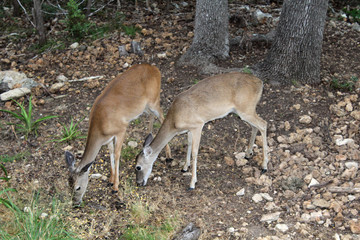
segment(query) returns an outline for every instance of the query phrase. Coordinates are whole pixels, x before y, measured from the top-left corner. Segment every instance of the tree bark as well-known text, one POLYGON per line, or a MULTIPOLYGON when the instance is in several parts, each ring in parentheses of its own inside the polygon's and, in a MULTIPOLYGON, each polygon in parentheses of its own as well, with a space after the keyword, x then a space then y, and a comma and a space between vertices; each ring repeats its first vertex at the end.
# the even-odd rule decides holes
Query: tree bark
POLYGON ((13 17, 20 17, 22 12, 21 13, 21 8, 18 2, 18 0, 12 0, 13 10, 13 17))
POLYGON ((88 0, 87 2, 86 11, 86 17, 90 17, 89 16, 91 12, 92 0, 88 0))
POLYGON ((196 12, 195 21, 194 38, 192 44, 186 53, 179 59, 178 64, 181 65, 189 65, 200 66, 207 65, 214 62, 217 59, 225 59, 229 57, 229 23, 228 0, 196 0, 196 12))
POLYGON ((34 2, 34 18, 36 29, 39 35, 39 43, 40 45, 44 45, 46 42, 46 36, 44 24, 43 17, 41 9, 41 5, 40 0, 33 0, 34 2))
POLYGON ((279 23, 276 30, 274 41, 264 61, 254 66, 254 69, 257 75, 264 80, 269 80, 270 83, 287 85, 296 83, 309 84, 316 84, 320 83, 320 63, 322 47, 323 34, 328 3, 328 0, 285 0, 283 5, 279 23))

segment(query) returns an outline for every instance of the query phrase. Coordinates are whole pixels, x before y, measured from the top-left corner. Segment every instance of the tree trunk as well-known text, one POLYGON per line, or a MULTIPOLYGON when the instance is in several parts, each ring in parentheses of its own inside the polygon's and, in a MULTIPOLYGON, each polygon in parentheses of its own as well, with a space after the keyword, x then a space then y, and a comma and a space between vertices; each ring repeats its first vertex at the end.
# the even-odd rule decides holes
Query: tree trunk
POLYGON ((20 6, 18 2, 18 0, 12 0, 13 10, 13 17, 20 17, 22 12, 20 6))
POLYGON ((89 16, 91 12, 92 0, 88 0, 87 2, 86 11, 86 17, 90 17, 89 16))
POLYGON ((229 24, 228 0, 196 0, 196 12, 195 21, 194 38, 192 44, 186 53, 179 60, 178 64, 183 65, 203 66, 213 62, 217 59, 226 59, 229 55, 229 32, 228 28, 229 24))
POLYGON ((296 83, 309 84, 316 84, 320 82, 320 63, 322 48, 323 34, 328 3, 328 0, 285 0, 283 5, 279 23, 276 30, 274 41, 264 61, 258 64, 254 68, 256 73, 264 80, 268 80, 274 84, 292 84, 296 83))
POLYGON ((39 43, 40 45, 44 45, 46 42, 46 37, 44 24, 43 17, 41 9, 41 5, 40 0, 34 0, 34 10, 33 15, 34 13, 34 18, 36 29, 39 35, 39 43))

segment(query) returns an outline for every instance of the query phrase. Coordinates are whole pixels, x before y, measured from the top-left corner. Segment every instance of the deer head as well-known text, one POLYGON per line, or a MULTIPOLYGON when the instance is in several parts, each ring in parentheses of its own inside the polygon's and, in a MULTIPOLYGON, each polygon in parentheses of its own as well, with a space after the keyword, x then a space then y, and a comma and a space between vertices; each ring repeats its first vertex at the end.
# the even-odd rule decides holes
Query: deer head
POLYGON ((66 151, 65 153, 65 157, 67 165, 69 169, 69 185, 71 189, 72 193, 72 197, 73 203, 74 206, 78 206, 82 203, 82 199, 87 188, 88 182, 89 170, 93 162, 90 163, 80 168, 75 168, 75 164, 76 160, 74 156, 70 152, 66 151))

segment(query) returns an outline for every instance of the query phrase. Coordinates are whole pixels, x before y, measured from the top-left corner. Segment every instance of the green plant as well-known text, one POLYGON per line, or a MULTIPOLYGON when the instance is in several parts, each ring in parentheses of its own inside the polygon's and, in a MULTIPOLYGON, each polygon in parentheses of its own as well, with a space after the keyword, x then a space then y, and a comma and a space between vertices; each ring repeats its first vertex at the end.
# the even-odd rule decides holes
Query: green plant
POLYGON ((340 81, 339 79, 335 78, 332 79, 330 83, 330 87, 334 89, 334 90, 347 91, 353 91, 356 84, 358 80, 358 78, 354 76, 352 76, 349 81, 340 81))
POLYGON ((291 177, 286 180, 284 180, 281 184, 281 185, 284 190, 289 190, 296 191, 297 189, 301 189, 304 184, 304 181, 300 178, 295 177, 291 177))
POLYGON ((133 37, 137 34, 136 33, 140 31, 141 30, 137 27, 133 26, 129 26, 123 25, 122 28, 126 35, 131 36, 129 37, 133 37))
POLYGON ((138 153, 137 149, 129 146, 127 146, 123 148, 121 152, 121 159, 125 160, 127 162, 132 160, 135 159, 135 158, 138 153))
POLYGON ((18 153, 12 156, 6 155, 7 154, 0 156, 0 162, 10 162, 26 159, 26 157, 30 154, 27 152, 23 152, 25 153, 18 153))
MULTIPOLYGON (((4 177, 0 177, 0 180, 7 182, 10 180, 10 177, 9 177, 6 169, 4 165, 0 164, 0 168, 4 174, 4 177)), ((0 197, 0 203, 9 208, 12 208, 17 207, 13 205, 12 202, 6 199, 0 197)), ((8 192, 16 192, 16 190, 12 188, 6 188, 1 190, 0 191, 0 196, 8 192)))
POLYGON ((200 80, 198 79, 194 79, 193 82, 193 84, 197 84, 200 80))
POLYGON ((9 202, 13 205, 9 208, 13 216, 10 220, 0 225, 0 239, 78 239, 74 233, 68 230, 70 226, 63 221, 64 215, 64 204, 55 198, 51 199, 50 208, 48 203, 44 204, 40 202, 40 194, 37 192, 32 195, 31 201, 23 207, 24 211, 20 210, 20 208, 16 206, 13 200, 9 197, 9 202))
POLYGON ((36 51, 39 53, 41 53, 49 50, 56 49, 54 50, 58 49, 60 50, 65 48, 65 43, 62 41, 57 41, 49 39, 46 43, 47 44, 41 45, 37 43, 33 45, 29 48, 29 50, 36 51))
POLYGON ((360 8, 344 8, 343 10, 347 17, 348 21, 352 20, 354 22, 360 23, 360 8))
POLYGON ((73 118, 71 118, 71 121, 69 126, 68 127, 64 124, 61 125, 63 126, 61 138, 59 139, 54 140, 54 141, 59 142, 65 142, 63 141, 69 142, 73 140, 78 139, 86 138, 86 136, 81 135, 80 136, 81 132, 79 129, 78 124, 82 122, 85 117, 78 121, 80 122, 74 123, 73 118))
POLYGON ((94 24, 88 21, 86 17, 79 8, 79 4, 77 4, 76 0, 69 0, 66 8, 68 12, 65 22, 66 26, 66 29, 69 33, 71 37, 77 40, 81 40, 82 39, 90 34, 94 27, 94 24))
POLYGON ((20 124, 8 123, 8 125, 15 125, 17 131, 22 132, 23 132, 26 140, 27 140, 29 135, 33 132, 34 132, 37 137, 37 130, 40 122, 53 118, 58 117, 56 116, 46 116, 36 120, 33 120, 33 115, 32 117, 33 112, 32 103, 31 101, 32 97, 30 97, 29 101, 28 110, 25 109, 24 105, 20 103, 15 100, 13 100, 20 108, 20 112, 18 113, 8 110, 0 109, 0 111, 5 112, 10 114, 15 118, 19 120, 20 120, 20 124))
POLYGON ((252 70, 247 66, 245 66, 242 70, 242 72, 249 74, 252 74, 252 70))
POLYGON ((178 225, 178 221, 176 217, 169 217, 165 219, 161 222, 155 222, 151 224, 148 224, 148 219, 154 215, 149 209, 149 206, 138 200, 133 203, 130 207, 130 214, 131 212, 130 220, 133 224, 128 225, 120 239, 133 240, 163 240, 170 239, 176 229, 177 225, 178 225))

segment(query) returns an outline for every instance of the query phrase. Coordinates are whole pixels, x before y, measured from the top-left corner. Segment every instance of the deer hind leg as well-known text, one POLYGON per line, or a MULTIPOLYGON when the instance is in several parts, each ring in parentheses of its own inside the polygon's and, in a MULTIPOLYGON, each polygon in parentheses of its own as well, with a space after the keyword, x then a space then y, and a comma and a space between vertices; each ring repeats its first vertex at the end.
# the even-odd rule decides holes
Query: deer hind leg
POLYGON ((113 191, 111 192, 115 193, 118 192, 119 188, 119 172, 120 160, 122 145, 124 140, 126 129, 126 127, 124 130, 117 134, 114 140, 115 146, 115 152, 114 157, 115 161, 114 168, 113 187, 113 191))
POLYGON ((256 128, 260 131, 262 137, 263 147, 263 154, 262 171, 263 173, 267 171, 268 157, 268 148, 266 135, 267 129, 267 122, 261 118, 255 113, 250 115, 245 114, 239 115, 243 120, 249 123, 252 127, 252 135, 249 143, 252 145, 252 146, 249 145, 247 152, 252 152, 252 149, 253 143, 255 140, 256 133, 257 131, 253 129, 256 128))
POLYGON ((183 167, 182 172, 187 172, 190 166, 190 162, 192 149, 192 144, 193 140, 192 138, 192 134, 189 130, 188 135, 188 143, 187 154, 186 161, 183 167))
POLYGON ((257 128, 251 125, 252 130, 251 135, 251 136, 248 147, 247 148, 245 158, 250 159, 252 157, 253 153, 253 147, 255 142, 255 138, 257 134, 258 130, 257 128))
POLYGON ((113 139, 108 143, 108 147, 110 156, 110 162, 111 166, 110 177, 109 182, 111 186, 113 186, 115 181, 115 158, 114 143, 115 139, 113 139))
POLYGON ((201 137, 202 127, 191 130, 190 129, 192 136, 192 148, 191 152, 192 156, 192 164, 191 168, 192 172, 192 176, 190 184, 189 190, 191 190, 195 189, 195 185, 197 181, 197 157, 200 143, 201 137))
MULTIPOLYGON (((156 116, 159 120, 162 125, 164 121, 164 117, 163 112, 160 106, 160 99, 159 99, 153 104, 149 105, 150 113, 151 111, 152 115, 150 120, 151 128, 149 125, 149 129, 151 129, 151 134, 153 129, 154 118, 153 116, 156 116)), ((169 144, 167 144, 166 147, 166 159, 172 160, 171 150, 169 144)))

